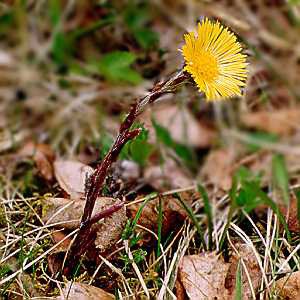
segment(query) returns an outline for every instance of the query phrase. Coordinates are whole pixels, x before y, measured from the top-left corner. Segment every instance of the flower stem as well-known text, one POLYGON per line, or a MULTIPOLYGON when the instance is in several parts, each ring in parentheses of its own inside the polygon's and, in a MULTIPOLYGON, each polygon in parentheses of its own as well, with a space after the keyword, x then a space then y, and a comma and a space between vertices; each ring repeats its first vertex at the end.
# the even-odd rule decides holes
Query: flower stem
POLYGON ((78 233, 73 242, 68 255, 66 267, 64 269, 64 275, 69 275, 77 264, 80 258, 87 250, 93 241, 92 235, 93 237, 92 225, 96 222, 103 218, 108 217, 121 208, 124 205, 113 206, 104 211, 97 214, 97 218, 92 218, 92 214, 97 198, 101 195, 104 183, 111 165, 116 161, 124 145, 129 141, 138 136, 141 130, 139 129, 131 129, 137 117, 143 112, 147 105, 153 103, 163 95, 163 94, 175 92, 178 86, 189 78, 188 74, 181 69, 179 72, 167 80, 156 84, 150 92, 145 96, 136 101, 132 106, 126 118, 121 124, 117 138, 104 158, 99 164, 94 172, 87 180, 86 185, 85 198, 86 202, 78 233))

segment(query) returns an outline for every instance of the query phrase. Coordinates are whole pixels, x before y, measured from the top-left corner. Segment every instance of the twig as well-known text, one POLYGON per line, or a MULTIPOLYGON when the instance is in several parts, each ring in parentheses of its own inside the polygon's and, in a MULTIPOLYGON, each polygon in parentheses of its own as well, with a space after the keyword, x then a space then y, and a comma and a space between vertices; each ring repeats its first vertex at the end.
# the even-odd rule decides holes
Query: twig
POLYGON ((101 162, 97 167, 94 173, 87 179, 85 198, 86 202, 80 226, 79 231, 71 247, 68 258, 68 262, 64 271, 64 275, 69 275, 72 270, 93 241, 93 234, 92 225, 100 219, 109 216, 122 207, 123 206, 112 207, 92 218, 92 213, 97 199, 101 194, 106 177, 110 167, 117 159, 124 145, 130 140, 134 139, 140 133, 141 129, 132 129, 132 126, 137 118, 143 111, 146 106, 154 102, 164 94, 174 92, 179 85, 189 78, 188 74, 182 70, 181 70, 169 79, 163 82, 156 84, 152 90, 144 97, 135 102, 131 107, 130 111, 126 118, 123 122, 120 127, 119 133, 114 143, 109 151, 101 162))

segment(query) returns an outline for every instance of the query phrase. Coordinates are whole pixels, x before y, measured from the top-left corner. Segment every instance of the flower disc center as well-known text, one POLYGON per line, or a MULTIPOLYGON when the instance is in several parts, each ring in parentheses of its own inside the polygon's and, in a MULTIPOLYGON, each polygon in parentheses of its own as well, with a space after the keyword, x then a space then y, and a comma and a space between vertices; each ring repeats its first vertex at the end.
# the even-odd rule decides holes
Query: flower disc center
POLYGON ((193 64, 196 70, 196 72, 201 79, 206 82, 210 82, 214 81, 219 74, 218 66, 216 58, 210 53, 205 51, 204 51, 200 53, 195 57, 195 61, 193 64))

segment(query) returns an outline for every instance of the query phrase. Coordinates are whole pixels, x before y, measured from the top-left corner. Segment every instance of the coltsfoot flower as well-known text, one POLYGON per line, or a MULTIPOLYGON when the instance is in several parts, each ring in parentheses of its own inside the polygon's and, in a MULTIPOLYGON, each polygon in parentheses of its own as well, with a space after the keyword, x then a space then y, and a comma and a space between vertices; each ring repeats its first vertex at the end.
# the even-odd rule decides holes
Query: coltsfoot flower
POLYGON ((193 31, 184 35, 186 44, 182 47, 182 51, 185 61, 185 65, 184 70, 191 74, 200 91, 205 93, 207 100, 217 100, 223 98, 231 97, 237 95, 241 95, 241 87, 245 86, 245 81, 247 77, 246 62, 246 55, 242 54, 242 48, 235 35, 218 22, 213 22, 207 19, 207 18, 198 24, 197 36, 193 31))

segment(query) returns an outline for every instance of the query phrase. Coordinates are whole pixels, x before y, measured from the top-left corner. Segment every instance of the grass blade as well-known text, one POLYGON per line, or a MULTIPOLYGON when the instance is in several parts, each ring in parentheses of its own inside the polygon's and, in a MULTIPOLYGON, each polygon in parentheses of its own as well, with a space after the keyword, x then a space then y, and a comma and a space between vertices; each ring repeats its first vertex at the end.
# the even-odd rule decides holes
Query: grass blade
POLYGON ((211 250, 212 248, 213 240, 212 236, 213 228, 213 222, 211 205, 210 204, 208 195, 204 187, 200 184, 199 185, 198 183, 197 188, 202 197, 204 204, 204 211, 207 217, 208 227, 208 249, 211 250))
POLYGON ((195 227, 196 227, 198 233, 204 249, 206 252, 207 248, 206 243, 205 241, 203 232, 195 215, 193 211, 181 198, 176 192, 174 195, 175 198, 179 200, 180 203, 187 213, 190 218, 193 222, 195 227))
POLYGON ((242 300, 242 291, 243 293, 242 284, 241 268, 240 264, 241 266, 240 260, 238 263, 236 274, 235 292, 235 296, 234 299, 237 300, 242 300))

